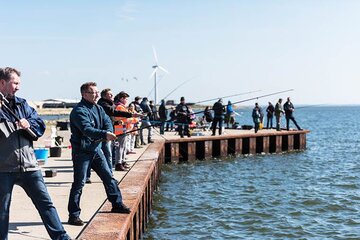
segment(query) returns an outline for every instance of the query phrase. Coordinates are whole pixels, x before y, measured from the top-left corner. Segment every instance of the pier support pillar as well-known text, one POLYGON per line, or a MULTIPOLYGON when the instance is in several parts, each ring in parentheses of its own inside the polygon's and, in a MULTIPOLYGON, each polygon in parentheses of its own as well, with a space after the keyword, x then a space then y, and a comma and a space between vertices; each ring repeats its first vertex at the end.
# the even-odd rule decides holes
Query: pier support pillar
POLYGON ((242 147, 243 143, 242 142, 242 138, 237 138, 239 139, 235 139, 235 154, 241 154, 242 152, 242 147))
POLYGON ((171 143, 171 161, 174 162, 178 162, 179 160, 179 143, 171 143))
POLYGON ((188 142, 188 161, 192 161, 196 160, 196 143, 194 142, 188 142))
POLYGON ((276 153, 281 153, 282 151, 282 137, 283 136, 279 135, 277 136, 276 137, 276 153))
POLYGON ((299 149, 301 150, 305 150, 306 148, 306 134, 300 134, 300 145, 299 149))
POLYGON ((290 151, 293 151, 294 149, 294 135, 288 135, 288 149, 286 150, 290 151))
POLYGON ((270 151, 270 137, 268 136, 264 136, 263 139, 263 152, 265 153, 269 153, 270 151))
POLYGON ((212 147, 212 142, 211 140, 209 141, 205 141, 204 144, 204 158, 207 159, 211 159, 212 157, 213 145, 212 147))
POLYGON ((249 154, 256 154, 256 137, 250 137, 249 140, 249 154))
POLYGON ((220 156, 223 157, 227 157, 228 155, 228 140, 226 139, 224 140, 220 140, 220 156))

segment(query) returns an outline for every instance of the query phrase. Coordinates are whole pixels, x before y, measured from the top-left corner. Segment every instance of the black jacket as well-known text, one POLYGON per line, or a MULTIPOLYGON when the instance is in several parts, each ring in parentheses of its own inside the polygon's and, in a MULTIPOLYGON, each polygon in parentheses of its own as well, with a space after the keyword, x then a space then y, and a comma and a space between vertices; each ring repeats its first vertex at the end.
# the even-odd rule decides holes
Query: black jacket
POLYGON ((218 101, 219 102, 215 102, 215 104, 213 106, 214 116, 217 117, 222 117, 224 115, 224 111, 225 111, 224 107, 222 103, 218 101))
POLYGON ((97 103, 99 105, 103 108, 108 116, 113 117, 111 116, 120 117, 124 117, 128 118, 132 117, 132 114, 128 112, 120 111, 119 111, 115 109, 115 105, 113 102, 103 98, 100 98, 97 103))

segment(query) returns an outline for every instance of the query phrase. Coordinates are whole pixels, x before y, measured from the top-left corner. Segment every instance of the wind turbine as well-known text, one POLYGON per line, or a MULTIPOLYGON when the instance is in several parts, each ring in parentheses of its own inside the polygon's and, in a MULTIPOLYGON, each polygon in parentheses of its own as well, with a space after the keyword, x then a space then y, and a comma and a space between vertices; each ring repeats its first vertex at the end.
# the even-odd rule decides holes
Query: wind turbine
POLYGON ((158 60, 155 48, 154 49, 154 45, 153 48, 153 52, 155 60, 155 65, 152 66, 153 70, 154 69, 151 75, 150 76, 150 80, 153 76, 154 78, 154 103, 156 104, 158 102, 157 99, 157 72, 159 69, 163 71, 164 72, 169 74, 169 72, 164 68, 158 64, 158 60))

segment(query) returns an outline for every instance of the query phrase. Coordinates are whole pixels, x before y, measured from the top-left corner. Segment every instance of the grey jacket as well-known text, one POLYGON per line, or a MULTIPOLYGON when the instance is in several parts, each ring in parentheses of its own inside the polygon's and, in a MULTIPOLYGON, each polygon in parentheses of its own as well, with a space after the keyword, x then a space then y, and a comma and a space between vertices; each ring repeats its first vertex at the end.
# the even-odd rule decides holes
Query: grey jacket
POLYGON ((17 129, 16 125, 11 122, 5 121, 0 123, 0 154, 1 152, 0 161, 0 172, 19 172, 34 171, 39 170, 38 164, 34 152, 33 145, 32 141, 27 138, 24 134, 22 129, 17 129))

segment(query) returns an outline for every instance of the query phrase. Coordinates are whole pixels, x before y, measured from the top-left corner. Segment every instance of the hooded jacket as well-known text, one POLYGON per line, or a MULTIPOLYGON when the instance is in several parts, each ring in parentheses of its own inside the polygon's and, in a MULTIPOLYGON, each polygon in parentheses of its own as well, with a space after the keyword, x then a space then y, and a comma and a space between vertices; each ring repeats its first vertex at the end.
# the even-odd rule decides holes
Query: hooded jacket
POLYGON ((30 123, 30 128, 35 134, 38 137, 34 139, 23 129, 21 129, 15 124, 16 120, 3 106, 0 110, 0 172, 23 172, 40 170, 34 153, 33 145, 33 141, 42 136, 45 130, 45 124, 34 109, 28 105, 25 99, 16 97, 10 101, 11 105, 9 106, 20 119, 25 119, 30 123))

